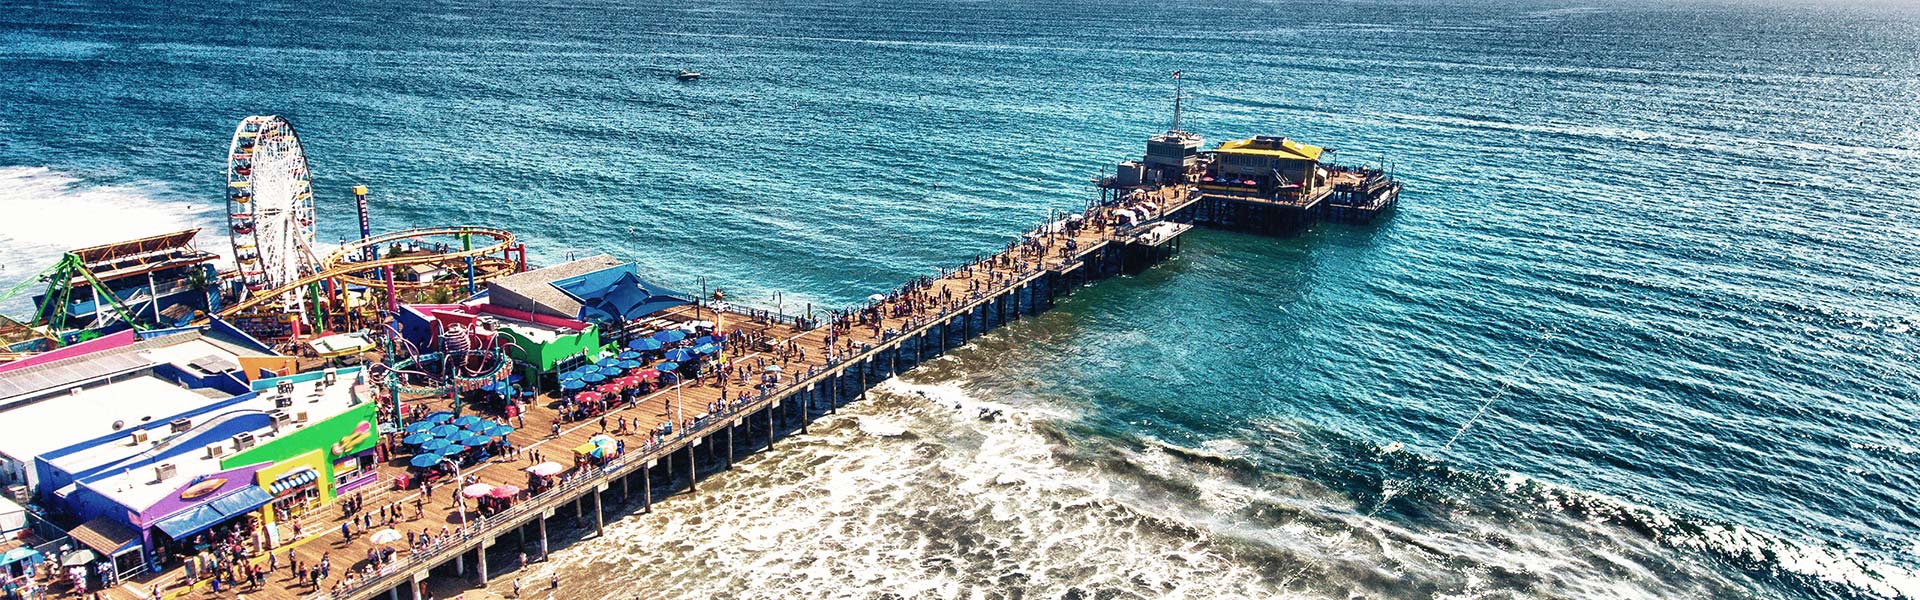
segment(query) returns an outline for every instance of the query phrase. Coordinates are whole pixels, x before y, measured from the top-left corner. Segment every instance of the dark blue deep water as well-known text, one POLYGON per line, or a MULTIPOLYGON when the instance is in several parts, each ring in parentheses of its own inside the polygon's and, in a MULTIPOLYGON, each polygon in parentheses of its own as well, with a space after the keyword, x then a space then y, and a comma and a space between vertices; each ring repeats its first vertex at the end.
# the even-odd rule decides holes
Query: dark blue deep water
POLYGON ((1920 249, 1920 7, 1910 3, 1425 0, 1407 2, 914 0, 699 3, 363 1, 273 4, 185 2, 0 2, 0 277, 17 282, 67 247, 221 220, 222 155, 235 122, 249 114, 281 114, 296 123, 314 168, 323 241, 356 235, 346 185, 372 185, 376 229, 477 222, 515 228, 544 262, 598 250, 634 259, 658 278, 692 288, 702 276, 752 303, 840 305, 999 246, 1055 209, 1079 207, 1093 192, 1086 182, 1168 125, 1169 71, 1184 70, 1193 99, 1185 126, 1212 139, 1274 133, 1326 144, 1345 162, 1391 163, 1409 185, 1400 213, 1372 227, 1323 226, 1287 239, 1197 231, 1168 265, 1080 290, 1054 312, 1003 331, 883 388, 887 392, 727 475, 685 506, 629 521, 544 568, 647 597, 1716 597, 1793 598, 1920 597, 1920 249), (971 418, 969 403, 1005 407, 1013 418, 986 424, 971 418), (708 74, 692 84, 672 80, 681 66, 708 74))

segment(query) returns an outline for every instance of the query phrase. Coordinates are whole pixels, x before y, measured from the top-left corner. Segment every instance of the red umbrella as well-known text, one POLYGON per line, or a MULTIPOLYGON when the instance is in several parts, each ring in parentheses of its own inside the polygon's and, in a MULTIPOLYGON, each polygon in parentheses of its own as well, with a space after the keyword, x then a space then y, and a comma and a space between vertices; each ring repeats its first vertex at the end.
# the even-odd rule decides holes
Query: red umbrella
POLYGON ((576 400, 585 402, 600 401, 604 396, 600 392, 594 391, 581 392, 576 396, 576 400))
POLYGON ((630 375, 641 381, 647 381, 657 379, 660 374, 656 369, 649 368, 630 375))
POLYGON ((490 497, 497 498, 511 498, 520 493, 521 489, 518 487, 510 485, 500 485, 492 488, 489 494, 490 497))

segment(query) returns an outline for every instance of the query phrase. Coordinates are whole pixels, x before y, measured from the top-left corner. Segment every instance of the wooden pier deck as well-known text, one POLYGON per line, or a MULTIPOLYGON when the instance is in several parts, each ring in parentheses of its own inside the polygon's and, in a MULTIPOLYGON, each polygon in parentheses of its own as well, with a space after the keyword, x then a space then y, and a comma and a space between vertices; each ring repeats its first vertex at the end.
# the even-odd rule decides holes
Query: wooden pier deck
MULTIPOLYGON (((807 421, 863 394, 868 387, 997 327, 1047 308, 1056 295, 1120 267, 1124 247, 1163 246, 1187 230, 1187 224, 1117 232, 1103 225, 1106 208, 1089 208, 1082 228, 1069 232, 1064 220, 1037 229, 1005 251, 912 288, 909 297, 878 303, 885 320, 877 324, 802 329, 789 322, 734 313, 722 317, 722 329, 764 333, 776 348, 728 349, 729 363, 751 365, 747 383, 722 386, 710 376, 651 393, 598 419, 563 423, 545 396, 524 416, 525 424, 507 439, 520 448, 518 458, 501 458, 463 471, 486 483, 525 486, 527 467, 547 459, 571 466, 573 448, 600 434, 613 435, 625 444, 625 453, 602 466, 573 469, 552 490, 519 499, 507 510, 484 518, 461 513, 455 500, 460 484, 438 485, 427 495, 416 489, 396 489, 391 479, 408 471, 404 456, 391 457, 380 469, 381 482, 349 494, 374 521, 365 529, 336 502, 308 514, 301 523, 302 534, 273 550, 278 566, 263 586, 213 591, 207 581, 187 582, 181 568, 131 581, 108 591, 116 598, 206 598, 242 596, 253 599, 344 598, 419 598, 423 580, 444 578, 449 565, 466 586, 486 586, 490 575, 518 568, 521 552, 537 561, 548 548, 547 520, 570 513, 584 526, 603 532, 608 494, 639 497, 643 512, 672 488, 697 493, 701 459, 731 468, 738 432, 764 436, 768 448, 785 432, 805 432, 807 421), (397 542, 395 559, 375 568, 369 560, 368 534, 387 527, 439 539, 419 552, 397 542), (753 386, 764 362, 782 367, 776 390, 740 404, 723 400, 753 386), (325 559, 332 570, 317 588, 294 580, 292 562, 315 566, 325 559), (651 443, 649 433, 683 415, 689 421, 675 427, 676 434, 651 443), (509 565, 488 565, 488 549, 507 558, 509 565), (391 521, 381 516, 388 505, 405 516, 391 521), (352 536, 342 536, 342 524, 352 521, 352 536)), ((1168 215, 1177 215, 1199 199, 1179 187, 1153 191, 1168 215)), ((688 306, 655 316, 677 322, 713 318, 712 311, 688 306)), ((251 561, 266 564, 262 554, 251 561)))

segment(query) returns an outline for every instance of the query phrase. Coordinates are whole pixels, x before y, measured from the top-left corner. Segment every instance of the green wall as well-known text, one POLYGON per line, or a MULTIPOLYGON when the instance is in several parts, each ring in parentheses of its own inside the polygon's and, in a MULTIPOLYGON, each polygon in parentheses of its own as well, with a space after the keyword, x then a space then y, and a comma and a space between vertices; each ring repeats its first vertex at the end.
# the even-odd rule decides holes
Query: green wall
POLYGON ((509 358, 536 366, 537 373, 525 374, 531 379, 539 374, 552 371, 559 362, 586 352, 598 352, 602 346, 597 326, 590 325, 579 333, 558 336, 553 342, 540 344, 521 336, 509 328, 502 328, 500 332, 511 340, 515 347, 509 348, 509 358))
POLYGON ((275 437, 247 450, 222 459, 223 469, 266 462, 282 462, 316 450, 322 451, 325 457, 325 469, 322 475, 330 482, 334 476, 333 465, 338 459, 372 448, 379 438, 374 428, 377 408, 377 402, 366 401, 335 416, 275 437), (368 427, 364 436, 354 435, 363 423, 368 427), (349 436, 359 438, 348 441, 349 436), (341 442, 351 442, 343 447, 341 442))

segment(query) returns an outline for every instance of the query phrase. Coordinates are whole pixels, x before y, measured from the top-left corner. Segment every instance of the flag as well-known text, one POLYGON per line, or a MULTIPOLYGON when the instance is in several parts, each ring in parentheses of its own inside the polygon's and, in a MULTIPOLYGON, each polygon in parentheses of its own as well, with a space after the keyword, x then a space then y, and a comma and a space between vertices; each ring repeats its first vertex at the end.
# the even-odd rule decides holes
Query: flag
POLYGON ((1181 71, 1176 70, 1172 72, 1172 77, 1177 80, 1181 77, 1181 71))

